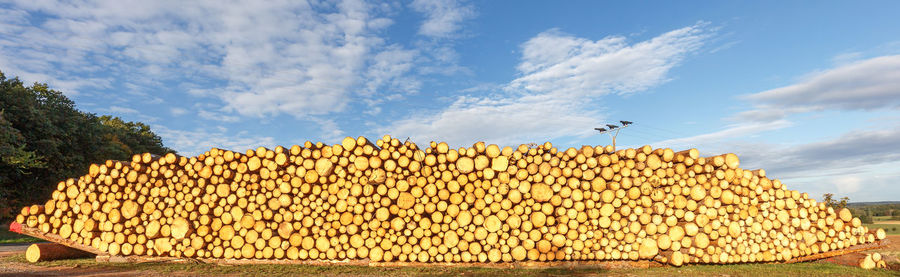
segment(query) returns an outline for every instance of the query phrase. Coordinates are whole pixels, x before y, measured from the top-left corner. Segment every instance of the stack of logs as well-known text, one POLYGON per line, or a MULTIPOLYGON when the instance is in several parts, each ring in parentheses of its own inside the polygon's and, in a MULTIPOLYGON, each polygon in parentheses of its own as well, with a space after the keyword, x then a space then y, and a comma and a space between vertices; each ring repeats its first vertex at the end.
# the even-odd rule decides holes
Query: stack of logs
POLYGON ((869 253, 871 254, 866 254, 863 258, 859 260, 859 266, 864 269, 887 268, 886 262, 883 259, 882 255, 879 253, 869 253))
POLYGON ((653 260, 677 266, 693 263, 737 263, 782 261, 884 239, 884 230, 870 231, 846 209, 835 210, 801 192, 789 190, 779 181, 767 178, 764 170, 742 170, 734 153, 700 158, 696 149, 681 151, 645 147, 615 151, 609 146, 557 149, 548 142, 537 146, 500 147, 479 142, 470 147, 454 149, 442 142, 421 151, 415 144, 386 136, 373 143, 363 137, 347 138, 337 145, 306 142, 303 146, 260 148, 242 153, 214 148, 196 157, 137 155, 130 161, 111 161, 90 167, 88 175, 60 182, 47 203, 23 208, 17 222, 114 255, 160 256, 214 259, 369 260, 375 262, 487 262, 605 260, 653 260))

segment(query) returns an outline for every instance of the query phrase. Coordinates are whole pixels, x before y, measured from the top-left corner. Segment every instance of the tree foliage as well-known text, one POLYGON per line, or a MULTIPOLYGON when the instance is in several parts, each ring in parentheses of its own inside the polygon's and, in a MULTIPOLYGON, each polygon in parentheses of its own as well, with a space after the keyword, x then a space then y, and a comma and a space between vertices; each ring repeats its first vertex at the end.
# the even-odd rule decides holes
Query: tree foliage
POLYGON ((874 222, 870 211, 866 209, 859 209, 848 207, 849 197, 842 197, 837 201, 833 193, 824 193, 823 196, 822 202, 836 210, 839 210, 845 208, 849 208, 852 215, 859 218, 862 223, 866 223, 870 224, 874 222))
POLYGON ((836 210, 839 210, 846 207, 848 203, 849 199, 849 197, 843 197, 838 200, 835 199, 833 193, 825 193, 824 195, 823 193, 823 198, 822 202, 836 210))
POLYGON ((74 102, 61 92, 51 89, 45 84, 37 83, 27 87, 17 78, 9 79, 0 71, 0 219, 5 219, 14 207, 46 200, 59 181, 85 174, 90 164, 111 160, 129 160, 133 154, 149 152, 158 155, 173 151, 163 146, 160 137, 153 133, 146 124, 138 122, 127 122, 117 117, 101 116, 76 110, 74 102))
POLYGON ((877 202, 873 203, 852 203, 848 205, 854 215, 860 214, 860 218, 863 223, 873 223, 875 217, 886 217, 892 220, 900 220, 900 203, 894 202, 877 202))

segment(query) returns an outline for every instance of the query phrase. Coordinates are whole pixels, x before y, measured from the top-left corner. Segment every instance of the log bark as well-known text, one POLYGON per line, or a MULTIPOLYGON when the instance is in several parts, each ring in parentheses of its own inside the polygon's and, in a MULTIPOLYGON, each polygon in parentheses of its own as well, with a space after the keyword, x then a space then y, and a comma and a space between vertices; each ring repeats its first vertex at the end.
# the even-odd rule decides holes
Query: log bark
POLYGON ((25 254, 26 260, 32 263, 43 261, 51 261, 63 259, 81 258, 94 256, 94 254, 55 243, 36 243, 28 247, 25 254))

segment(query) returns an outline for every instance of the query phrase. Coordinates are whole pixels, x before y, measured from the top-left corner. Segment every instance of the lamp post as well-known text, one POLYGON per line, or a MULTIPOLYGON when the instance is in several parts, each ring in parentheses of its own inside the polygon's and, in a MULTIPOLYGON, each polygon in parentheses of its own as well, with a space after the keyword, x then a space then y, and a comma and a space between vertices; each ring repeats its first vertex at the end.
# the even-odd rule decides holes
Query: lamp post
POLYGON ((619 126, 611 124, 606 124, 606 128, 601 127, 593 128, 601 134, 605 134, 603 133, 609 134, 612 140, 612 144, 614 151, 616 147, 616 138, 620 130, 629 126, 634 122, 628 121, 619 121, 623 126, 619 126))

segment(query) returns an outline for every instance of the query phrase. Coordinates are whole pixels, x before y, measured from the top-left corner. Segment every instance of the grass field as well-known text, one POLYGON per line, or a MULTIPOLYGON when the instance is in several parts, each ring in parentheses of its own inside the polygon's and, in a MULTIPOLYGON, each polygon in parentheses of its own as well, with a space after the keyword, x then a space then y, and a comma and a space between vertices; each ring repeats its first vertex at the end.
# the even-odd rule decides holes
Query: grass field
POLYGON ((23 235, 9 231, 8 226, 4 225, 0 227, 0 244, 9 243, 17 243, 38 242, 42 242, 43 240, 23 235))
MULTIPOLYGON (((826 263, 776 264, 712 265, 688 266, 677 268, 621 269, 576 268, 572 269, 563 268, 541 269, 504 269, 465 267, 389 267, 341 266, 277 265, 224 266, 208 264, 170 264, 154 263, 132 264, 98 263, 91 259, 76 259, 48 262, 42 262, 35 264, 42 267, 73 268, 80 270, 99 269, 132 272, 172 273, 169 275, 223 275, 256 276, 328 275, 359 276, 385 275, 398 276, 422 275, 459 276, 529 276, 568 275, 591 276, 599 275, 626 276, 640 275, 645 276, 669 276, 678 275, 703 276, 897 276, 897 271, 881 270, 869 270, 826 263)), ((23 254, 2 258, 2 263, 9 265, 22 265, 26 264, 23 254)))
POLYGON ((873 229, 880 228, 884 229, 888 235, 900 235, 900 221, 893 220, 888 216, 874 216, 873 219, 874 224, 863 224, 871 230, 873 229))
POLYGON ((866 226, 871 230, 878 228, 880 228, 884 229, 887 234, 890 235, 900 235, 900 224, 880 224, 876 222, 875 224, 863 224, 866 226))

